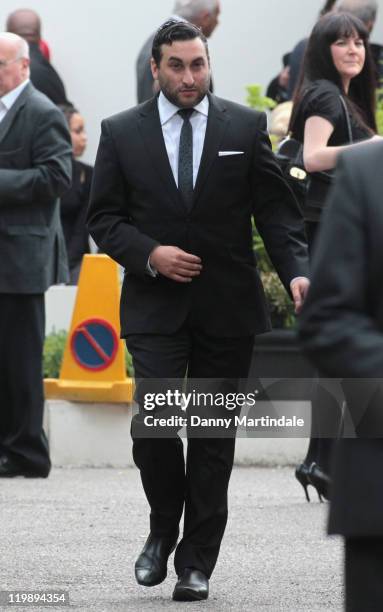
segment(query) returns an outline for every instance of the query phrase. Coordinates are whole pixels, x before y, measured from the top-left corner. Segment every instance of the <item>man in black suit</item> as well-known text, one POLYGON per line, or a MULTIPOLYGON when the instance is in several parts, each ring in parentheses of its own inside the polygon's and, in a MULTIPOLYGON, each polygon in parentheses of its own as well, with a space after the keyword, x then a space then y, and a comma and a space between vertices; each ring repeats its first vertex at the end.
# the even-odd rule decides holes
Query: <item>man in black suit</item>
MULTIPOLYGON (((218 20, 220 12, 220 4, 219 0, 176 0, 171 18, 172 19, 183 21, 188 21, 200 28, 205 36, 209 38, 218 24, 218 20)), ((159 90, 157 81, 153 79, 150 62, 152 50, 153 40, 156 33, 152 33, 142 46, 136 61, 137 97, 137 102, 140 103, 150 99, 159 90)), ((210 91, 213 91, 211 79, 210 86, 210 91)))
POLYGON ((383 156, 383 142, 378 142, 373 146, 364 146, 344 154, 338 164, 335 185, 323 221, 313 265, 311 286, 301 317, 300 330, 303 346, 320 370, 330 377, 341 377, 349 409, 358 438, 340 440, 336 449, 330 512, 329 533, 343 535, 345 540, 346 608, 348 612, 383 610, 383 492, 381 475, 383 467, 383 288, 382 279, 383 257, 383 211, 382 204, 383 182, 382 168, 383 156))
MULTIPOLYGON (((170 21, 159 29, 153 44, 152 70, 162 92, 152 100, 104 121, 95 168, 89 215, 89 228, 99 246, 126 269, 121 300, 121 332, 133 357, 136 379, 183 379, 187 370, 189 379, 218 379, 226 389, 248 374, 255 334, 271 329, 262 287, 256 268, 252 246, 252 214, 281 278, 299 308, 307 287, 307 255, 299 213, 271 152, 264 115, 208 94, 210 70, 206 37, 192 24, 170 21)), ((168 556, 176 546, 183 507, 185 512, 183 537, 176 548, 175 567, 179 578, 172 597, 177 600, 207 599, 208 581, 216 562, 227 519, 227 491, 234 455, 235 436, 209 438, 189 437, 185 472, 182 442, 178 436, 161 438, 161 426, 155 439, 143 436, 133 423, 133 453, 151 509, 150 536, 136 564, 136 580, 147 587, 160 583, 166 576, 168 556)), ((139 400, 144 399, 140 384, 138 391, 139 400)))
POLYGON ((69 103, 67 99, 65 88, 62 80, 57 72, 50 62, 46 59, 41 51, 39 46, 41 39, 41 21, 39 15, 32 10, 28 9, 19 9, 10 14, 7 19, 6 26, 7 31, 11 32, 20 36, 26 40, 29 44, 30 66, 30 79, 35 88, 43 93, 56 105, 69 103))
POLYGON ((11 33, 0 33, 0 309, 0 478, 21 475, 32 477, 46 477, 50 469, 48 446, 42 426, 44 404, 42 374, 42 351, 45 332, 44 311, 44 293, 51 284, 65 281, 67 277, 65 246, 59 218, 59 195, 70 186, 71 172, 71 142, 62 113, 42 94, 36 91, 29 81, 29 65, 28 44, 21 38, 11 33))

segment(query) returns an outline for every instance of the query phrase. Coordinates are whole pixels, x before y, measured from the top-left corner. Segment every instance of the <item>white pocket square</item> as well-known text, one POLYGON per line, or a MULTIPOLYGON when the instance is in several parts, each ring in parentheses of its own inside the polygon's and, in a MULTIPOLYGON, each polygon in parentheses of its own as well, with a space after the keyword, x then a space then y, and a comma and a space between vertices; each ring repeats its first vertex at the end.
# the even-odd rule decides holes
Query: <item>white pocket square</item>
POLYGON ((235 155, 240 155, 244 154, 244 151, 219 151, 218 154, 219 157, 235 155))

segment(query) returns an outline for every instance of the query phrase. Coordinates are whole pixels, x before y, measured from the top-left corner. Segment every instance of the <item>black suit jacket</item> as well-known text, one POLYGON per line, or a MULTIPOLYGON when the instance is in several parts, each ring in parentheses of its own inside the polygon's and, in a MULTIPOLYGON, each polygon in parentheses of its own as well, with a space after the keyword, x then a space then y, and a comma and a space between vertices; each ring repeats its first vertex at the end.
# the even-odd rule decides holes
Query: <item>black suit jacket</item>
POLYGON ((172 174, 163 137, 156 98, 104 121, 95 167, 88 220, 90 231, 100 248, 121 264, 126 270, 121 302, 122 337, 132 333, 173 333, 187 318, 213 335, 238 337, 266 331, 270 326, 264 295, 253 254, 251 219, 253 215, 271 257, 287 290, 293 277, 307 274, 307 256, 301 220, 295 200, 283 179, 270 148, 264 115, 239 105, 209 95, 210 105, 203 152, 194 192, 194 206, 190 213, 185 208, 172 174), (189 284, 178 283, 161 276, 153 278, 146 273, 146 266, 150 253, 157 244, 173 245, 201 257, 203 268, 201 275, 189 284), (243 151, 240 155, 219 156, 219 151, 243 151))
POLYGON ((313 264, 312 283, 300 321, 300 333, 303 345, 308 354, 325 375, 348 379, 343 383, 348 404, 357 434, 366 438, 340 440, 336 454, 329 532, 343 534, 349 537, 376 535, 383 536, 383 490, 381 479, 383 464, 383 395, 382 390, 383 368, 383 209, 382 205, 383 183, 383 143, 370 144, 342 155, 338 165, 336 179, 323 220, 313 264), (381 439, 372 440, 375 435, 381 439))
POLYGON ((66 253, 59 213, 59 196, 70 186, 71 174, 71 140, 63 115, 47 97, 28 84, 19 96, 0 124, 0 293, 43 293, 51 284, 67 281, 66 253))

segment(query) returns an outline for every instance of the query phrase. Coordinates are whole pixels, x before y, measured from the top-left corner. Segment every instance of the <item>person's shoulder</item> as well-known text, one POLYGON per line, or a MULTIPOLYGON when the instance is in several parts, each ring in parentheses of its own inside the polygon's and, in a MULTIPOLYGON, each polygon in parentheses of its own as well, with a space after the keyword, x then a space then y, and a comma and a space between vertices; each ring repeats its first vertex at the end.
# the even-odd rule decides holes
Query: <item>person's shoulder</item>
POLYGON ((261 123, 265 122, 265 113, 254 109, 239 103, 210 94, 210 103, 214 105, 218 110, 227 111, 234 119, 239 118, 237 119, 248 120, 254 123, 254 119, 261 123))
POLYGON ((311 82, 307 87, 306 91, 308 95, 318 95, 329 94, 339 96, 341 92, 339 88, 336 84, 329 80, 325 79, 318 79, 311 82))
MULTIPOLYGON (((351 148, 342 152, 338 159, 336 169, 336 178, 335 185, 338 185, 342 193, 345 188, 348 188, 354 200, 358 200, 360 208, 369 208, 369 202, 375 202, 377 195, 380 201, 383 188, 383 176, 381 169, 383 154, 383 141, 376 141, 374 142, 366 142, 357 147, 351 148)), ((349 198, 342 197, 345 207, 349 206, 349 198)))
POLYGON ((337 161, 335 186, 338 186, 338 193, 337 208, 340 214, 347 214, 347 211, 358 210, 366 220, 369 210, 371 214, 370 218, 375 225, 377 221, 376 214, 381 211, 381 196, 383 188, 383 176, 381 169, 383 154, 383 142, 378 141, 361 144, 360 146, 343 151, 337 161))
POLYGON ((63 113, 46 95, 34 87, 32 83, 29 83, 28 87, 27 96, 27 100, 31 108, 36 111, 48 113, 55 114, 60 117, 63 117, 63 113))
POLYGON ((151 99, 127 109, 107 117, 102 120, 102 125, 116 137, 120 134, 122 130, 136 130, 137 125, 139 120, 145 120, 145 117, 157 111, 157 98, 151 98, 151 99))
POLYGON ((357 147, 353 147, 341 153, 339 160, 339 165, 348 168, 354 176, 356 172, 364 175, 367 173, 372 176, 381 176, 381 168, 383 157, 383 138, 381 141, 377 140, 373 142, 367 141, 357 147))
POLYGON ((103 121, 103 123, 106 123, 112 126, 119 126, 124 123, 124 125, 136 122, 139 117, 147 114, 155 109, 157 105, 157 98, 151 98, 151 99, 129 108, 107 117, 103 121))
POLYGON ((338 118, 342 111, 340 100, 341 92, 338 86, 334 83, 326 79, 319 79, 308 84, 302 93, 302 97, 300 103, 304 113, 315 114, 331 116, 334 121, 338 118))

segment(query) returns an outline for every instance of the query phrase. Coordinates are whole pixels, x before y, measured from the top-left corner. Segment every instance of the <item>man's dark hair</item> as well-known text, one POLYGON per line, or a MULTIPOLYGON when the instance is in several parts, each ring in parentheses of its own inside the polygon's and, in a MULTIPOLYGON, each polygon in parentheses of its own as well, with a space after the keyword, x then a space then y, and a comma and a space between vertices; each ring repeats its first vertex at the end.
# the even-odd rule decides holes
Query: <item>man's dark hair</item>
POLYGON ((363 126, 367 126, 376 132, 375 113, 375 82, 372 59, 368 41, 368 32, 363 22, 353 15, 345 13, 330 13, 320 19, 314 27, 308 42, 299 81, 294 98, 294 106, 289 128, 293 132, 301 100, 311 83, 317 80, 325 79, 337 85, 343 94, 351 115, 363 126), (359 75, 351 79, 350 88, 348 95, 344 92, 341 77, 334 64, 330 48, 333 43, 340 38, 347 38, 355 34, 364 41, 366 55, 363 68, 359 75))
POLYGON ((173 42, 178 41, 183 41, 192 40, 196 38, 200 38, 204 44, 208 60, 209 60, 209 53, 207 40, 200 28, 188 22, 177 20, 169 20, 162 25, 157 31, 154 38, 152 48, 152 56, 157 66, 159 66, 162 58, 162 45, 172 45, 173 42))

